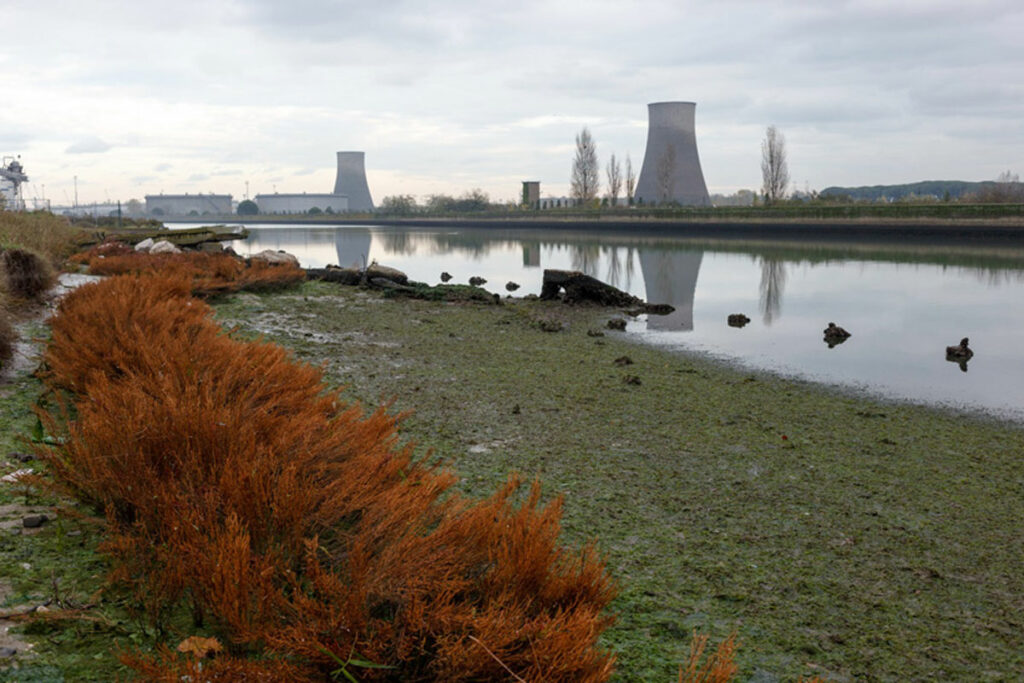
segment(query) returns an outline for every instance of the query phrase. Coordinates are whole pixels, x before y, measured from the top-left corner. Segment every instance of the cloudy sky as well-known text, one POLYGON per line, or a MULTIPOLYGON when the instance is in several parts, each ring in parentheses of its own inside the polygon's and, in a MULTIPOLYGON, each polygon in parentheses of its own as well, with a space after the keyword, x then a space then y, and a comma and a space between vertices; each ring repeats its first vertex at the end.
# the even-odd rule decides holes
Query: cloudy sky
POLYGON ((589 126, 603 164, 612 153, 642 165, 648 101, 695 100, 698 147, 709 190, 726 193, 760 186, 760 142, 771 123, 785 134, 794 188, 900 183, 929 179, 992 180, 1005 169, 1024 174, 1024 6, 1020 0, 747 2, 740 0, 662 1, 482 0, 176 0, 0 0, 0 85, 0 155, 20 154, 31 180, 24 193, 64 204, 72 198, 77 175, 79 202, 136 198, 160 192, 224 192, 240 197, 261 192, 331 192, 337 150, 364 150, 373 198, 394 194, 460 193, 478 186, 497 199, 512 199, 525 179, 540 179, 544 196, 566 195, 575 133, 589 126))

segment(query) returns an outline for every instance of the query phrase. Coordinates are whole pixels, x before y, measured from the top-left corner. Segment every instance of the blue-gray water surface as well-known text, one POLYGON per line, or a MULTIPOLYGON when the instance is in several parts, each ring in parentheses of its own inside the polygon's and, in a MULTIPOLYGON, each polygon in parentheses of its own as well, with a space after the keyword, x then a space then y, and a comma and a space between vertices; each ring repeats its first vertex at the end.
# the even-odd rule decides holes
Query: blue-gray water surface
POLYGON ((371 261, 403 270, 414 280, 436 284, 442 271, 452 273, 454 283, 465 283, 472 275, 487 278, 486 289, 506 295, 505 282, 518 282, 517 296, 539 292, 545 268, 580 270, 653 303, 668 303, 676 308, 672 315, 639 317, 626 329, 646 342, 671 348, 707 353, 745 366, 863 390, 888 397, 988 412, 1019 421, 1024 419, 1024 254, 1004 247, 936 247, 925 244, 875 245, 801 245, 771 242, 701 241, 635 234, 596 235, 550 230, 407 229, 380 227, 249 226, 250 238, 234 246, 239 253, 250 254, 269 248, 294 253, 305 267, 362 265, 371 261), (966 336, 975 354, 965 368, 946 360, 945 347, 956 344, 966 336), (828 322, 835 322, 853 334, 846 342, 829 349, 821 335, 828 322), (742 329, 727 326, 728 314, 745 313, 752 321, 742 329))

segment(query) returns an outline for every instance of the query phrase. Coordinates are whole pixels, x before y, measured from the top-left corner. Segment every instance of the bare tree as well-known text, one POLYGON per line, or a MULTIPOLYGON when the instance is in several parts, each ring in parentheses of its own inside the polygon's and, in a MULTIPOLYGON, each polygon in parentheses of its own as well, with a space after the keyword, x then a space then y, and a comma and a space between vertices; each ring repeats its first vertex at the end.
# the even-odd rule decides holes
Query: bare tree
POLYGON ((629 154, 627 154, 625 165, 625 178, 626 198, 629 205, 633 205, 636 182, 636 177, 631 162, 629 154))
POLYGON ((622 178, 621 167, 615 155, 612 154, 607 165, 606 170, 608 189, 608 193, 609 204, 613 207, 617 205, 618 197, 622 187, 622 178))
POLYGON ((599 187, 599 166, 596 151, 596 146, 588 128, 584 127, 576 137, 576 154, 573 162, 571 182, 571 196, 580 204, 590 203, 598 195, 599 187))
POLYGON ((659 159, 657 167, 657 183, 659 194, 659 204, 666 204, 674 200, 675 196, 675 179, 677 158, 675 147, 676 146, 669 144, 659 159))
POLYGON ((767 204, 773 204, 784 198, 790 180, 789 176, 784 137, 773 124, 767 128, 765 138, 762 142, 762 157, 761 166, 763 182, 763 192, 767 204))

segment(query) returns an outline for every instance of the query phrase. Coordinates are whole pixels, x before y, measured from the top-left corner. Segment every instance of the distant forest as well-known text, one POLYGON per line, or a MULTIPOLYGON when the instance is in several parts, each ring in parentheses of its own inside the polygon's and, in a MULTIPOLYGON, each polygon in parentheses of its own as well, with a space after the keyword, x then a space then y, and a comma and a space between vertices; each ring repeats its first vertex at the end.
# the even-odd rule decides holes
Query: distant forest
POLYGON ((853 187, 827 187, 818 194, 822 197, 848 197, 856 201, 875 201, 882 200, 897 201, 912 195, 919 197, 934 197, 941 200, 947 198, 955 200, 967 195, 983 196, 995 190, 1000 184, 996 181, 969 182, 965 181, 925 181, 896 185, 884 185, 853 187))

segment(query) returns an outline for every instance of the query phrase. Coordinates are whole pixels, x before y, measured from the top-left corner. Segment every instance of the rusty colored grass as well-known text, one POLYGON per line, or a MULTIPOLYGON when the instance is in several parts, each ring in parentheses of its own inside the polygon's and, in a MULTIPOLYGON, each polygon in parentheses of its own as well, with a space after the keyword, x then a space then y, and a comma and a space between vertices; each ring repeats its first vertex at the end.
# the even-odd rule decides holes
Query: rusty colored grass
POLYGON ((185 278, 191 283, 191 292, 197 296, 210 296, 240 291, 267 291, 286 287, 302 281, 306 274, 299 266, 292 264, 269 264, 260 260, 247 261, 228 253, 189 252, 157 254, 134 251, 131 247, 118 243, 107 243, 98 246, 78 258, 81 262, 87 264, 91 274, 108 276, 126 274, 156 273, 185 278))
MULTIPOLYGON (((158 625, 174 608, 190 607, 196 624, 205 624, 230 651, 203 664, 203 679, 322 680, 339 672, 339 661, 358 669, 359 680, 448 681, 498 680, 512 673, 529 681, 605 681, 611 674, 615 658, 595 645, 613 618, 605 612, 616 591, 593 545, 571 550, 559 545, 561 499, 543 505, 538 482, 526 490, 514 476, 487 500, 468 500, 452 493, 453 475, 416 459, 411 446, 399 446, 396 419, 381 409, 367 413, 324 384, 321 370, 297 362, 275 344, 233 340, 213 322, 209 307, 189 295, 197 276, 184 268, 161 268, 159 275, 124 274, 77 290, 63 301, 53 322, 53 339, 45 355, 47 381, 67 407, 44 416, 49 429, 63 436, 63 445, 41 451, 60 487, 106 515, 109 533, 103 549, 116 561, 111 580, 129 590, 158 625)), ((181 654, 162 652, 152 657, 125 655, 125 661, 148 680, 179 680, 199 666, 181 654)))

